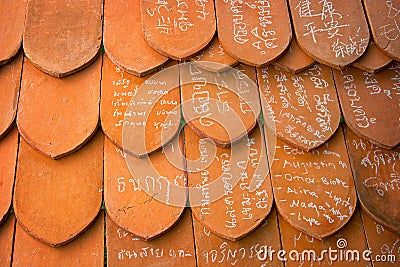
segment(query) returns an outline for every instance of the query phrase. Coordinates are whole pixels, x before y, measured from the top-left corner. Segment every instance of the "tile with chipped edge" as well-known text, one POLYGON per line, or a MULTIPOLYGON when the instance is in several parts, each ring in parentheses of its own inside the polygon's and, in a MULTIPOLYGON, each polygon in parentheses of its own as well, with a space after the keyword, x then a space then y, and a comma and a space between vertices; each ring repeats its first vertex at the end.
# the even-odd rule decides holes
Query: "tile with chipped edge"
POLYGON ((291 41, 289 48, 285 54, 277 60, 273 62, 273 65, 293 74, 296 74, 301 72, 307 69, 312 66, 315 62, 315 60, 311 58, 301 50, 296 41, 294 37, 291 41))
POLYGON ((352 66, 364 71, 366 71, 370 73, 376 73, 383 69, 389 64, 392 62, 392 59, 381 52, 373 42, 370 42, 370 43, 367 50, 363 56, 353 63, 352 62, 352 66))

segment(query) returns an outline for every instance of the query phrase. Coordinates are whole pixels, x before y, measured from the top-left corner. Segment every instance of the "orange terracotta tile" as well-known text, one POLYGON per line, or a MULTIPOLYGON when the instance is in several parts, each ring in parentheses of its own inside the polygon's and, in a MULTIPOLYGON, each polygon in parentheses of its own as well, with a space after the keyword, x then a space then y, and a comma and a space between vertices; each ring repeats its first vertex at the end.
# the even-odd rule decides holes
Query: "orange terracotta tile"
POLYGON ((352 63, 362 56, 368 46, 370 35, 361 0, 348 1, 346 0, 325 0, 321 1, 313 0, 289 0, 290 9, 297 41, 302 50, 317 61, 334 68, 342 68, 352 63))
POLYGON ((33 147, 45 155, 55 159, 59 158, 72 153, 79 149, 95 132, 98 124, 99 116, 99 107, 101 64, 101 59, 100 59, 89 68, 75 75, 61 79, 55 78, 39 71, 27 60, 24 61, 22 80, 18 109, 17 122, 18 128, 23 138, 33 147))
POLYGON ((383 69, 384 68, 393 61, 392 60, 392 59, 381 52, 373 42, 370 42, 370 43, 367 50, 364 55, 351 65, 353 66, 360 69, 361 70, 366 71, 370 73, 376 73, 383 69))
POLYGON ((74 154, 59 160, 52 160, 35 151, 21 138, 20 143, 13 203, 15 214, 21 226, 34 237, 43 243, 53 246, 58 246, 66 243, 75 238, 87 228, 96 217, 100 209, 102 200, 103 150, 103 134, 99 131, 88 143, 84 148, 74 154))
POLYGON ((271 167, 271 175, 275 201, 279 212, 284 219, 290 223, 293 227, 314 237, 320 239, 333 235, 349 221, 354 212, 357 200, 355 188, 342 130, 340 127, 335 135, 321 147, 311 152, 305 152, 286 143, 274 137, 270 131, 266 130, 268 153, 268 157, 271 167))
POLYGON ((126 231, 116 225, 107 217, 107 265, 111 267, 116 266, 120 267, 127 266, 186 266, 196 266, 195 251, 192 224, 189 209, 183 214, 182 218, 172 230, 164 235, 154 240, 148 241, 143 241, 126 231))
POLYGON ((200 51, 209 44, 214 36, 216 25, 213 1, 163 1, 141 0, 141 17, 143 32, 145 38, 151 47, 163 55, 176 60, 180 60, 189 58, 200 51))
POLYGON ((190 128, 186 126, 185 131, 186 156, 188 160, 187 164, 189 185, 189 199, 193 214, 204 226, 217 235, 230 240, 237 240, 245 236, 258 227, 269 213, 273 202, 273 197, 268 165, 266 157, 266 151, 263 140, 263 134, 258 126, 249 137, 228 148, 217 147, 196 135, 190 128))
POLYGON ((198 54, 190 59, 191 61, 195 63, 200 67, 206 70, 216 72, 221 72, 226 70, 230 67, 237 65, 239 62, 227 54, 223 48, 220 44, 217 37, 214 37, 213 41, 207 48, 203 50, 198 54))
POLYGON ((259 100, 255 69, 245 65, 240 65, 236 68, 227 71, 222 73, 216 73, 203 70, 193 63, 180 64, 180 78, 181 88, 182 110, 183 116, 190 127, 198 134, 203 137, 210 137, 217 145, 225 147, 239 141, 255 128, 258 116, 261 110, 259 100))
POLYGON ((380 0, 363 0, 366 13, 371 29, 373 38, 376 44, 380 50, 388 56, 398 61, 400 60, 400 4, 398 1, 380 0))
POLYGON ((1 87, 0 96, 0 139, 6 135, 11 126, 14 121, 16 115, 20 85, 21 74, 22 70, 22 53, 15 58, 12 62, 0 68, 0 89, 1 87))
POLYGON ((0 166, 0 204, 0 224, 5 220, 8 214, 11 205, 14 182, 16 164, 18 147, 18 132, 16 128, 14 128, 4 139, 0 141, 0 153, 1 157, 0 166))
POLYGON ((25 20, 25 14, 27 2, 26 0, 15 0, 11 1, 3 0, 0 3, 0 65, 8 63, 17 53, 20 50, 25 20))
POLYGON ((142 31, 140 15, 140 0, 130 0, 122 2, 118 0, 109 0, 104 2, 104 33, 103 37, 104 43, 104 48, 108 57, 112 60, 112 62, 122 68, 129 73, 138 76, 143 76, 157 69, 167 62, 168 58, 159 54, 151 48, 145 40, 142 31))
POLYGON ((370 258, 374 260, 373 265, 375 267, 380 267, 397 266, 400 258, 400 235, 393 233, 383 226, 379 224, 372 219, 363 212, 361 212, 365 234, 367 239, 368 245, 371 252, 370 258))
POLYGON ((262 97, 263 113, 266 126, 280 138, 289 143, 303 150, 309 151, 320 146, 332 136, 338 128, 340 119, 340 111, 334 83, 330 68, 321 64, 315 64, 314 66, 299 74, 295 75, 285 72, 274 66, 266 67, 262 69, 258 68, 259 89, 262 97))
POLYGON ((179 71, 176 62, 170 62, 164 70, 153 75, 149 75, 142 78, 132 76, 113 64, 107 57, 104 57, 103 71, 102 76, 102 91, 100 113, 103 130, 109 139, 117 146, 126 152, 139 157, 145 156, 161 148, 162 145, 170 141, 178 133, 180 122, 180 113, 178 108, 180 103, 179 88, 179 71))
POLYGON ((93 225, 74 241, 61 247, 55 248, 46 245, 38 241, 25 232, 21 226, 17 223, 13 258, 13 266, 87 266, 100 267, 104 266, 104 215, 102 212, 93 225))
POLYGON ((294 37, 291 41, 291 42, 290 46, 287 52, 280 58, 274 62, 272 63, 277 67, 293 74, 296 74, 305 70, 312 66, 315 62, 315 61, 302 51, 300 47, 298 45, 294 37))
POLYGON ((368 138, 373 143, 386 148, 395 148, 400 142, 400 110, 399 106, 400 98, 400 63, 395 61, 383 70, 376 74, 372 74, 353 68, 349 68, 342 71, 334 71, 334 77, 341 108, 346 125, 355 133, 360 136, 368 138))
POLYGON ((278 224, 276 210, 273 209, 267 219, 263 221, 261 226, 251 234, 238 241, 230 241, 215 235, 200 223, 197 219, 193 218, 194 232, 196 244, 196 250, 197 262, 199 267, 206 266, 284 266, 283 262, 279 262, 275 256, 270 258, 262 253, 267 249, 279 251, 281 248, 278 224))
POLYGON ((357 210, 347 225, 335 235, 321 241, 297 230, 290 225, 280 216, 278 216, 283 250, 287 253, 281 256, 286 258, 285 266, 289 267, 296 266, 326 266, 343 267, 341 266, 357 267, 361 266, 366 267, 372 266, 368 258, 364 258, 363 254, 367 249, 367 245, 359 212, 357 210))
POLYGON ((98 54, 100 48, 102 36, 102 0, 74 1, 67 1, 59 0, 55 1, 39 0, 34 1, 28 1, 26 13, 26 22, 23 37, 23 46, 26 57, 39 69, 53 76, 60 77, 72 74, 85 68, 93 62, 98 54))
POLYGON ((347 127, 345 128, 346 142, 348 147, 348 151, 360 204, 361 204, 365 212, 387 228, 400 234, 400 148, 389 150, 378 147, 363 139, 357 136, 347 127))
POLYGON ((3 266, 11 266, 13 250, 13 240, 15 224, 15 216, 13 215, 12 214, 0 228, 0 265, 3 266))
POLYGON ((289 45, 292 37, 292 32, 288 9, 286 0, 262 1, 258 1, 251 4, 246 2, 238 1, 233 2, 222 0, 215 1, 219 41, 229 55, 241 62, 253 66, 259 67, 267 64, 275 60, 285 52, 289 45))
MULTIPOLYGON (((180 217, 184 209, 187 200, 186 185, 186 177, 184 171, 177 168, 169 161, 166 155, 178 152, 173 150, 182 147, 182 138, 175 138, 163 151, 159 151, 145 158, 139 159, 133 156, 127 155, 113 145, 109 140, 105 139, 105 148, 104 152, 105 162, 104 198, 108 216, 118 225, 124 229, 145 240, 151 239, 159 236, 163 234, 176 224, 180 217), (181 191, 177 190, 177 186, 181 187, 181 191)), ((183 165, 183 158, 181 157, 181 165, 183 165)))

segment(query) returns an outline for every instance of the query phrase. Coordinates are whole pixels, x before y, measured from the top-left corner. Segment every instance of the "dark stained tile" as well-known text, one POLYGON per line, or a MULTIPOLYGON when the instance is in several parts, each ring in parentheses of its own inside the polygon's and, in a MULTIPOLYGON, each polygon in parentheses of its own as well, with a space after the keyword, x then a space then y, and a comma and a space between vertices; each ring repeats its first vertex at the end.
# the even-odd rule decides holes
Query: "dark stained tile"
POLYGON ((0 65, 6 64, 16 55, 19 50, 21 46, 23 32, 24 28, 25 18, 25 14, 27 2, 26 0, 16 0, 12 1, 1 1, 0 8, 0 65))
POLYGON ((13 207, 19 224, 34 237, 43 243, 53 246, 60 246, 74 239, 88 227, 96 217, 101 207, 103 186, 102 187, 103 165, 103 134, 99 131, 81 150, 63 159, 55 160, 48 158, 37 152, 21 138, 20 143, 16 179, 14 191, 13 207))
POLYGON ((369 45, 367 50, 363 56, 353 63, 352 62, 352 66, 360 69, 361 70, 366 71, 370 73, 376 73, 383 69, 389 64, 391 63, 392 59, 381 52, 373 42, 372 41, 369 45))
POLYGON ((375 220, 390 230, 400 234, 400 148, 390 150, 378 147, 372 144, 366 140, 357 136, 347 127, 345 129, 346 142, 355 182, 359 201, 365 212, 375 220))
POLYGON ((116 266, 120 267, 127 266, 189 266, 187 267, 196 266, 195 251, 192 222, 189 210, 186 210, 177 225, 170 231, 157 239, 149 241, 143 241, 119 227, 107 216, 107 265, 111 267, 116 266))
POLYGON ((0 265, 3 266, 11 266, 12 257, 13 251, 13 246, 15 223, 15 217, 12 213, 3 225, 1 225, 0 230, 0 265))
POLYGON ((163 1, 141 0, 141 18, 144 37, 145 37, 150 46, 161 54, 176 60, 180 60, 189 58, 200 51, 210 43, 214 35, 216 27, 214 8, 214 1, 163 1))
POLYGON ((22 80, 18 108, 17 122, 19 131, 22 137, 33 147, 45 155, 52 158, 60 158, 76 151, 93 135, 97 128, 99 117, 99 108, 101 65, 101 59, 98 59, 94 64, 87 69, 75 75, 61 79, 53 77, 42 72, 37 69, 27 60, 24 61, 22 80))
POLYGON ((307 70, 295 75, 285 72, 274 66, 269 66, 262 69, 258 68, 259 89, 261 94, 265 124, 276 136, 293 145, 307 151, 317 148, 326 142, 335 132, 339 126, 340 116, 339 104, 331 71, 329 67, 317 63, 312 67, 307 70))
POLYGON ((270 131, 266 130, 268 153, 268 157, 271 167, 271 175, 275 201, 280 215, 296 229, 320 240, 334 234, 348 223, 355 210, 357 199, 355 188, 342 130, 340 127, 335 135, 321 147, 310 152, 306 152, 292 146, 274 137, 270 131))
POLYGON ((168 61, 167 57, 161 55, 150 47, 144 38, 142 31, 140 12, 140 0, 129 0, 125 1, 113 0, 104 1, 104 33, 103 37, 104 43, 104 48, 109 58, 117 65, 129 73, 138 76, 142 76, 156 70, 168 61))
POLYGON ((256 121, 261 110, 256 82, 256 73, 255 68, 242 64, 235 68, 222 73, 209 72, 200 68, 195 64, 190 63, 179 64, 180 70, 180 76, 182 107, 182 113, 188 125, 198 134, 203 137, 211 138, 217 145, 225 147, 240 140, 253 130, 256 125, 256 121))
POLYGON ((273 62, 273 65, 293 74, 296 74, 311 67, 315 62, 315 61, 302 51, 300 47, 298 45, 295 39, 296 38, 293 38, 289 47, 288 51, 281 57, 277 60, 273 62))
POLYGON ((0 156, 1 154, 0 168, 0 225, 6 218, 11 207, 13 190, 15 174, 18 146, 18 132, 16 128, 13 129, 4 139, 0 140, 0 156))
POLYGON ((74 1, 67 1, 59 0, 55 1, 39 0, 29 1, 26 12, 26 21, 23 39, 23 46, 26 57, 39 69, 53 76, 60 77, 72 74, 85 68, 93 62, 99 51, 102 38, 102 0, 74 1))
POLYGON ((104 267, 104 214, 102 211, 93 225, 74 241, 61 247, 54 248, 46 245, 33 238, 17 223, 13 259, 13 267, 24 266, 73 266, 104 267))
POLYGON ((219 41, 229 55, 241 62, 253 66, 259 67, 267 64, 275 60, 285 52, 289 45, 292 37, 292 32, 288 9, 286 0, 262 1, 257 1, 251 4, 247 2, 217 0, 215 3, 216 7, 216 11, 219 41))
POLYGON ((348 1, 344 0, 325 0, 321 1, 315 0, 289 0, 290 9, 297 42, 304 52, 316 60, 322 63, 335 68, 342 68, 352 63, 362 56, 368 46, 370 35, 361 0, 348 1))
POLYGON ((0 89, 1 87, 0 96, 0 139, 6 135, 11 126, 14 121, 16 115, 17 109, 21 75, 22 69, 22 53, 13 60, 13 61, 8 64, 4 66, 0 67, 0 89))
POLYGON ((395 148, 400 142, 400 110, 399 106, 400 96, 400 63, 395 61, 383 70, 376 74, 372 74, 353 68, 349 68, 342 71, 334 71, 334 75, 336 87, 339 96, 342 113, 347 126, 355 133, 360 136, 368 138, 373 143, 386 148, 395 148))

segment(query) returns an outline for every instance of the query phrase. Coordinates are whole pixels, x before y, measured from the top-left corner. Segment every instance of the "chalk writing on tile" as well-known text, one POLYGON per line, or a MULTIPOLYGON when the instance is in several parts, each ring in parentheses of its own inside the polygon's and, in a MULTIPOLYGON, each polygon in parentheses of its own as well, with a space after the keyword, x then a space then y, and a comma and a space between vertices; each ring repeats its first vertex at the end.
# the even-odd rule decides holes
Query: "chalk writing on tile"
POLYGON ((385 37, 386 39, 390 41, 394 41, 398 39, 400 35, 400 5, 399 3, 395 1, 387 0, 385 4, 385 5, 387 9, 385 24, 379 27, 380 31, 380 35, 385 37))

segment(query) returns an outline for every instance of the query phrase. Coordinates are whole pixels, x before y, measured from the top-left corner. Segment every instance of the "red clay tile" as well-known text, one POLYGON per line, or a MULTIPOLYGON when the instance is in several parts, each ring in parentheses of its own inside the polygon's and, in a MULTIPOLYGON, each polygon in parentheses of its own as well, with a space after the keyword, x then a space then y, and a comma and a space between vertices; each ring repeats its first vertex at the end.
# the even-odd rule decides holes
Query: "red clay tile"
POLYGON ((350 64, 359 58, 364 53, 368 46, 370 35, 361 0, 348 1, 346 0, 289 0, 289 4, 290 8, 297 41, 303 51, 316 60, 326 65, 336 68, 342 68, 350 64))
POLYGON ((347 225, 335 235, 321 241, 297 230, 290 225, 280 216, 278 216, 283 250, 287 253, 283 255, 287 260, 284 265, 288 267, 301 266, 324 266, 343 267, 341 266, 357 267, 361 266, 366 267, 372 267, 371 263, 367 260, 363 260, 363 252, 368 249, 359 212, 358 209, 347 225), (305 258, 302 261, 301 256, 302 251, 305 258), (316 255, 317 259, 312 255, 316 255))
POLYGON ((22 69, 22 53, 15 58, 12 62, 0 68, 0 89, 1 87, 0 96, 0 139, 6 135, 11 126, 14 121, 16 115, 17 109, 18 98, 20 86, 20 82, 22 69))
POLYGON ((371 26, 372 36, 375 42, 379 49, 388 56, 396 60, 400 60, 400 1, 380 0, 363 0, 366 13, 370 26, 371 26))
POLYGON ((226 70, 230 67, 236 66, 239 62, 227 54, 223 48, 220 44, 217 37, 214 37, 212 43, 205 49, 195 56, 189 59, 200 67, 206 70, 216 72, 221 72, 226 70))
MULTIPOLYGON (((105 203, 108 215, 116 224, 137 236, 145 240, 151 239, 160 236, 176 224, 182 214, 187 198, 186 189, 182 187, 186 186, 186 177, 184 171, 180 170, 170 163, 163 151, 159 151, 145 158, 140 159, 123 153, 120 149, 116 148, 110 141, 106 139, 104 155, 105 159, 105 188, 104 195, 105 203), (175 190, 175 185, 181 186, 183 189, 179 192, 175 190)), ((165 148, 166 153, 174 152, 174 148, 178 149, 183 146, 181 138, 175 138, 173 142, 165 148)))
POLYGON ((269 213, 273 202, 273 197, 265 146, 264 147, 263 135, 258 126, 249 137, 228 148, 217 147, 196 135, 190 128, 186 126, 185 131, 186 156, 189 162, 187 162, 189 186, 189 199, 193 214, 203 225, 217 235, 230 240, 237 240, 245 236, 258 227, 269 213))
POLYGON ((400 233, 400 148, 389 150, 377 147, 366 140, 357 136, 346 126, 345 131, 348 152, 354 176, 359 201, 365 212, 376 221, 393 231, 400 233))
POLYGON ((35 151, 21 137, 18 158, 18 162, 14 192, 13 206, 18 221, 25 230, 40 241, 52 246, 58 246, 69 242, 86 229, 96 217, 100 209, 102 200, 103 149, 103 135, 100 131, 78 152, 59 160, 52 160, 35 151))
POLYGON ((287 52, 280 58, 276 61, 272 63, 277 67, 293 74, 296 74, 305 70, 312 66, 315 62, 315 61, 302 51, 298 45, 294 37, 291 41, 291 42, 290 46, 287 52))
POLYGON ((86 266, 100 267, 104 266, 104 214, 102 213, 98 217, 93 225, 74 241, 61 247, 57 248, 50 247, 38 241, 25 232, 21 226, 17 223, 13 258, 13 266, 86 266))
POLYGON ((23 31, 24 30, 25 16, 27 1, 25 0, 19 0, 9 1, 5 0, 0 2, 0 65, 6 64, 16 55, 19 50, 21 46, 23 31))
POLYGON ((223 73, 216 73, 203 70, 193 63, 180 64, 180 78, 181 88, 182 110, 183 116, 190 127, 198 134, 203 137, 210 137, 217 145, 225 147, 240 140, 254 129, 261 108, 259 103, 258 88, 256 84, 256 74, 254 68, 241 64, 236 69, 231 69, 223 73))
POLYGON ((114 224, 107 215, 107 263, 109 267, 117 266, 119 267, 126 266, 186 266, 184 267, 196 266, 195 251, 192 224, 189 209, 183 214, 182 218, 172 230, 164 235, 154 240, 148 241, 143 241, 114 224))
POLYGON ((133 75, 142 76, 147 74, 155 70, 168 61, 167 57, 161 55, 152 49, 145 40, 142 31, 140 12, 140 0, 130 0, 122 2, 118 0, 109 0, 104 2, 104 48, 108 57, 117 65, 133 75))
POLYGON ((69 75, 85 68, 93 62, 98 54, 100 48, 102 36, 102 0, 74 1, 68 1, 58 0, 54 1, 40 0, 29 1, 26 12, 26 22, 23 37, 23 46, 26 57, 38 68, 51 75, 58 77, 69 75))
POLYGON ((99 116, 100 79, 101 69, 101 58, 89 68, 75 75, 61 79, 55 78, 44 73, 35 68, 28 60, 24 61, 22 80, 18 109, 17 122, 19 131, 23 138, 34 148, 47 156, 56 159, 72 153, 80 148, 95 132, 98 124, 99 116))
POLYGON ((214 9, 214 2, 205 0, 195 1, 179 0, 181 1, 163 1, 141 0, 141 17, 143 32, 145 38, 151 47, 163 55, 176 60, 180 60, 189 58, 201 50, 208 45, 214 36, 216 25, 214 9))
POLYGON ((383 70, 376 74, 372 74, 353 68, 349 68, 343 71, 334 71, 334 77, 336 86, 340 101, 341 108, 345 122, 353 132, 362 137, 366 137, 373 143, 386 148, 395 148, 400 142, 400 110, 399 106, 400 98, 400 63, 395 61, 383 70))
POLYGON ((352 63, 352 66, 360 69, 361 70, 366 71, 370 73, 376 73, 383 69, 384 68, 389 64, 391 63, 392 59, 381 52, 373 42, 370 42, 370 43, 367 50, 363 56, 356 61, 357 62, 352 63))
POLYGON ((379 260, 385 260, 382 262, 374 261, 373 266, 376 267, 381 267, 398 266, 398 262, 400 258, 400 235, 393 233, 383 226, 377 223, 368 216, 363 212, 361 212, 365 234, 366 236, 369 248, 372 252, 371 259, 377 259, 374 257, 379 256, 379 260), (389 255, 394 255, 396 260, 393 261, 389 255))
POLYGON ((297 75, 286 73, 278 68, 273 66, 266 67, 262 69, 258 68, 259 89, 262 96, 263 112, 266 126, 276 134, 280 138, 295 146, 307 151, 314 149, 320 146, 330 138, 335 132, 339 125, 340 117, 340 111, 334 83, 330 68, 321 64, 315 64, 314 66, 303 72, 297 75))
POLYGON ((239 61, 246 64, 258 67, 269 63, 275 60, 285 52, 289 45, 292 37, 292 32, 288 9, 286 0, 262 1, 255 1, 251 4, 243 1, 233 1, 217 0, 215 1, 219 41, 224 48, 226 52, 239 61))
POLYGON ((15 224, 15 216, 13 215, 12 214, 0 228, 0 266, 11 266, 13 250, 13 240, 15 224))
POLYGON ((4 139, 0 141, 0 153, 1 157, 0 166, 0 214, 0 224, 5 220, 8 214, 11 205, 14 182, 16 164, 18 147, 18 132, 16 126, 4 139))
POLYGON ((283 262, 279 262, 276 257, 271 258, 267 257, 262 253, 267 249, 271 249, 278 251, 281 249, 280 238, 277 217, 275 207, 268 217, 257 230, 240 240, 236 241, 230 241, 215 235, 205 227, 201 225, 197 219, 193 218, 194 232, 196 244, 196 250, 197 262, 199 267, 208 266, 283 266, 283 262))
POLYGON ((113 64, 106 56, 104 59, 102 77, 101 115, 102 127, 105 133, 114 144, 120 148, 124 148, 124 151, 136 156, 141 157, 145 156, 161 148, 161 146, 172 139, 176 134, 179 128, 180 122, 180 113, 178 108, 180 103, 178 67, 175 62, 171 62, 167 65, 165 70, 159 72, 153 75, 149 75, 142 78, 132 76, 113 64))
POLYGON ((348 222, 354 211, 357 200, 354 183, 346 149, 344 137, 340 127, 335 135, 321 147, 311 152, 306 152, 291 146, 280 140, 275 138, 270 131, 266 131, 271 169, 271 173, 275 202, 282 217, 297 229, 318 239, 322 239, 334 234, 348 222), (269 145, 275 142, 275 147, 269 145))

